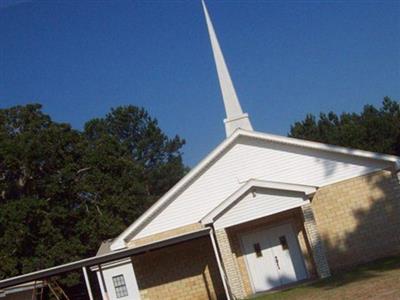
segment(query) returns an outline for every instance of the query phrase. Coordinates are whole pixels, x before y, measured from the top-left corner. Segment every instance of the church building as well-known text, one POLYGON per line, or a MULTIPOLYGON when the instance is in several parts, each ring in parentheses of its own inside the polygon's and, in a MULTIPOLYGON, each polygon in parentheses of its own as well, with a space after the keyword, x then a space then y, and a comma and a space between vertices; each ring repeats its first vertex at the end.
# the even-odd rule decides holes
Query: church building
POLYGON ((103 242, 97 255, 137 247, 136 255, 94 268, 104 299, 133 299, 150 300, 188 299, 192 300, 221 299, 243 299, 260 292, 283 288, 313 279, 329 277, 332 273, 383 257, 400 254, 400 157, 335 146, 260 132, 253 129, 249 115, 242 110, 207 9, 203 1, 203 7, 226 112, 225 126, 226 139, 209 154, 138 219, 114 239, 103 242))

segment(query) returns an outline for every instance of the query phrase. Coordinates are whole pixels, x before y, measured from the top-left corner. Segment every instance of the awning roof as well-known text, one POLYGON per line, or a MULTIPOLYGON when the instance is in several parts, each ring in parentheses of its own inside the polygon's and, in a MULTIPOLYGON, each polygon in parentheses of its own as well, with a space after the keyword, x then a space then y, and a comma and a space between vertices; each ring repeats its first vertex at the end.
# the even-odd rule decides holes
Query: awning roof
POLYGON ((38 280, 57 275, 82 268, 83 267, 88 267, 97 265, 121 259, 145 252, 169 246, 175 244, 180 243, 201 237, 208 235, 210 231, 210 228, 203 228, 203 229, 180 235, 141 246, 133 248, 115 251, 105 254, 84 259, 61 265, 14 277, 6 279, 0 281, 0 289, 24 283, 31 281, 38 280))

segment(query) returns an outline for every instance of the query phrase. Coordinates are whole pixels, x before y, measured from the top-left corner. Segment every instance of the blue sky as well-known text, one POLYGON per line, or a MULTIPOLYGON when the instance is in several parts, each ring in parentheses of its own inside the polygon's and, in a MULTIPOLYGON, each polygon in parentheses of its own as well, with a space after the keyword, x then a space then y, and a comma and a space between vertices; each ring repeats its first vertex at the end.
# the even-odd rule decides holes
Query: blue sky
MULTIPOLYGON (((225 138, 223 123, 224 110, 200 1, 45 1, 2 0, 0 4, 0 108, 37 101, 44 105, 44 111, 57 121, 70 123, 79 130, 88 119, 104 116, 113 106, 132 104, 145 107, 159 122, 161 127, 170 135, 178 134, 186 139, 187 144, 184 148, 184 161, 192 167, 225 138)), ((286 135, 293 122, 303 119, 306 113, 354 111, 360 111, 365 103, 379 105, 384 95, 400 100, 400 1, 306 1, 214 1, 208 0, 207 4, 243 108, 250 116, 254 128, 259 131, 286 135)))

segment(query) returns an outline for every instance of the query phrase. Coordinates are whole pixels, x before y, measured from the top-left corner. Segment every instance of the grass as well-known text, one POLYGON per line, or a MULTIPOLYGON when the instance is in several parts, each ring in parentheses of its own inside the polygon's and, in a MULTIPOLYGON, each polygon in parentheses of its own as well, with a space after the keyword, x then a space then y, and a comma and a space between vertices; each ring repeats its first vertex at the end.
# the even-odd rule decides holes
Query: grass
POLYGON ((326 279, 306 283, 280 291, 272 292, 256 296, 250 299, 264 300, 307 299, 352 299, 400 299, 400 257, 393 257, 375 261, 358 267, 350 271, 334 275, 326 279))

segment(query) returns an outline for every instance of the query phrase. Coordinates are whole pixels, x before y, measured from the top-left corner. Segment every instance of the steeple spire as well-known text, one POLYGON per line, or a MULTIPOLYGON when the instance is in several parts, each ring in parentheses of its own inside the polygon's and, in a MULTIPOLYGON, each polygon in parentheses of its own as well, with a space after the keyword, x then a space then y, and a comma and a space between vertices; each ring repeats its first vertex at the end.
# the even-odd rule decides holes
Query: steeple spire
POLYGON ((202 3, 210 39, 217 70, 218 76, 226 113, 226 119, 224 120, 227 138, 237 129, 240 128, 248 130, 253 130, 247 113, 243 113, 243 112, 234 87, 223 55, 219 43, 204 0, 202 0, 202 3))

